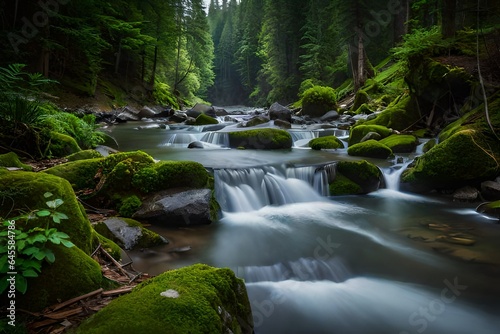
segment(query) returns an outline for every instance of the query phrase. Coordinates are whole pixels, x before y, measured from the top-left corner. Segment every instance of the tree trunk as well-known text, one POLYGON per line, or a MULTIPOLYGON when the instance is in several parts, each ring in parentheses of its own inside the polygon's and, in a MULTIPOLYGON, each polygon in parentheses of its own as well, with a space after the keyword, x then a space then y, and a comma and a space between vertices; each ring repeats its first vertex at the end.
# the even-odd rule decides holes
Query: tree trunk
POLYGON ((456 30, 456 25, 455 21, 456 17, 456 0, 442 0, 442 6, 441 10, 442 20, 442 28, 441 33, 444 38, 450 38, 455 36, 456 30))

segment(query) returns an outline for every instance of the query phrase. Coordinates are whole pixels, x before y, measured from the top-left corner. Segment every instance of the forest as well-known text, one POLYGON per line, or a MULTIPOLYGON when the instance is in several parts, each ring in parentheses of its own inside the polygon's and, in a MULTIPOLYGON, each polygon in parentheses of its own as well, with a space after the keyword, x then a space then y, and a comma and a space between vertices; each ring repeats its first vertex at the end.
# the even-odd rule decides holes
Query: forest
MULTIPOLYGON (((78 95, 93 96, 100 92, 112 98, 114 107, 123 106, 130 99, 139 103, 152 101, 177 107, 203 100, 219 105, 245 104, 250 105, 268 105, 277 101, 286 104, 296 101, 299 94, 312 84, 337 88, 351 79, 355 90, 374 74, 373 67, 390 56, 398 58, 396 49, 409 37, 427 34, 426 43, 440 45, 462 43, 463 48, 449 48, 449 53, 475 55, 466 43, 468 38, 474 42, 474 30, 487 31, 497 27, 500 4, 495 1, 406 0, 362 1, 327 0, 291 1, 241 0, 211 0, 207 7, 201 0, 136 1, 132 0, 85 1, 55 0, 3 0, 1 8, 1 34, 4 46, 0 60, 0 66, 18 63, 27 65, 26 71, 39 73, 60 83, 51 89, 56 96, 68 90, 78 95)), ((424 46, 406 44, 407 50, 399 50, 399 56, 423 50, 424 46)))

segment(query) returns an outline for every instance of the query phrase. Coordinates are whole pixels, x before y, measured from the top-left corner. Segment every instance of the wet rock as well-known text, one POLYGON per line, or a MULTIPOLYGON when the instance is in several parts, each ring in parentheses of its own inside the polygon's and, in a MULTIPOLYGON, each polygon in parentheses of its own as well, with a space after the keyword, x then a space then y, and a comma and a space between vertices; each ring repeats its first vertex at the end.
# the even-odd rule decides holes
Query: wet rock
POLYGON ((181 123, 187 120, 188 118, 189 117, 185 114, 187 113, 179 112, 180 111, 176 112, 169 118, 169 121, 176 123, 181 123))
POLYGON ((282 129, 291 129, 291 123, 283 120, 278 119, 274 121, 274 125, 277 126, 282 129))
POLYGON ((328 122, 336 120, 340 117, 337 111, 333 110, 328 112, 322 116, 321 116, 320 120, 323 122, 328 122))
POLYGON ((283 106, 276 102, 269 108, 269 116, 271 120, 276 120, 278 119, 286 121, 290 123, 292 122, 292 111, 288 108, 283 106))
POLYGON ((156 116, 156 112, 154 110, 147 106, 145 106, 139 111, 138 116, 138 117, 142 119, 143 118, 151 118, 156 116))
POLYGON ((486 181, 481 184, 481 194, 485 199, 490 200, 500 200, 500 182, 496 181, 486 181))
POLYGON ((377 141, 381 139, 382 137, 379 133, 375 132, 369 132, 362 138, 360 142, 364 142, 372 139, 377 141))
POLYGON ((468 201, 472 201, 470 202, 477 200, 479 196, 479 191, 475 188, 470 186, 466 186, 457 190, 453 193, 453 199, 457 201, 463 201, 467 202, 468 201))
POLYGON ((195 142, 191 142, 188 146, 189 149, 203 149, 204 147, 203 143, 199 141, 193 141, 195 142))
POLYGON ((134 214, 133 218, 138 219, 144 219, 164 224, 170 226, 184 226, 208 224, 212 223, 210 211, 212 196, 212 191, 209 189, 197 189, 173 193, 158 193, 144 200, 141 209, 134 214))
POLYGON ((125 106, 122 110, 115 118, 119 121, 127 122, 125 121, 136 121, 140 120, 140 111, 135 108, 129 106, 125 106))

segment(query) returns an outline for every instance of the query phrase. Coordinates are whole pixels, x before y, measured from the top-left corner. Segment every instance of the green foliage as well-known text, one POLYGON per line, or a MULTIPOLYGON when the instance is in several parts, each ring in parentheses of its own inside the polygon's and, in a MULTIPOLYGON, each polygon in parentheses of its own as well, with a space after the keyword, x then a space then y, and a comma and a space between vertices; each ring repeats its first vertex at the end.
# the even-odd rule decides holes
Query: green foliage
MULTIPOLYGON (((52 250, 48 246, 48 242, 56 245, 60 244, 69 248, 75 245, 69 240, 69 236, 55 228, 49 228, 48 223, 45 229, 38 227, 28 229, 25 225, 19 226, 27 221, 41 217, 49 217, 53 223, 59 224, 61 220, 68 219, 67 215, 56 210, 64 203, 62 199, 46 200, 47 209, 36 209, 24 215, 4 221, 2 224, 0 247, 0 273, 2 277, 0 284, 0 293, 2 293, 7 289, 9 282, 7 278, 13 277, 7 272, 17 272, 15 279, 16 290, 24 294, 27 292, 27 278, 37 277, 41 271, 43 261, 50 263, 55 263, 55 256, 52 250)), ((43 195, 47 199, 54 195, 48 192, 43 195)))
POLYGON ((331 87, 319 86, 314 86, 304 91, 302 98, 302 110, 304 114, 314 116, 322 116, 327 112, 331 110, 335 110, 337 107, 336 103, 337 99, 335 90, 331 87))
POLYGON ((124 199, 121 204, 119 208, 119 212, 120 216, 128 218, 132 217, 133 214, 139 209, 142 204, 141 200, 135 195, 133 195, 124 199))
POLYGON ((313 150, 332 149, 344 148, 344 143, 337 138, 338 137, 332 136, 323 136, 325 137, 321 137, 313 139, 309 142, 309 148, 310 146, 313 150))
POLYGON ((155 100, 158 104, 166 106, 170 106, 173 108, 179 108, 179 105, 175 96, 172 94, 170 86, 168 84, 157 81, 154 87, 153 96, 155 100))

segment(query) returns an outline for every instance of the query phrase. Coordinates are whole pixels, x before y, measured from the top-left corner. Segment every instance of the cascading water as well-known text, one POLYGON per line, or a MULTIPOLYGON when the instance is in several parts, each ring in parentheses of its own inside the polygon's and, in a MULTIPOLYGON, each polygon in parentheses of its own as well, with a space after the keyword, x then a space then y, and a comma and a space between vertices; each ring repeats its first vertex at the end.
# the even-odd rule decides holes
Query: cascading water
POLYGON ((382 169, 383 174, 386 187, 388 190, 399 191, 400 179, 402 174, 406 169, 411 162, 412 161, 407 161, 405 162, 396 164, 388 168, 386 168, 382 169))

